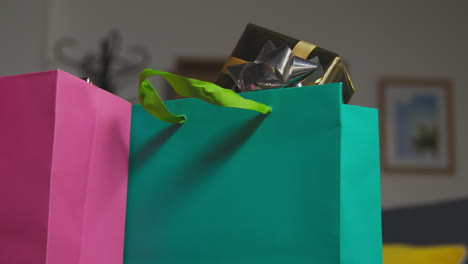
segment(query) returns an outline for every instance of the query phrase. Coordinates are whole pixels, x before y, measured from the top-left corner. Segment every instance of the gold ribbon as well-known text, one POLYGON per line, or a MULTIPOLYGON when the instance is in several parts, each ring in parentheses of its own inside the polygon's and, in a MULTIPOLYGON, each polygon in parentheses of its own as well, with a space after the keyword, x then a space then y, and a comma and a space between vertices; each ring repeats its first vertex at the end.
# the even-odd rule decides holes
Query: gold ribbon
POLYGON ((247 63, 247 61, 234 57, 229 57, 225 64, 223 66, 221 72, 226 73, 228 73, 227 70, 228 67, 234 65, 242 64, 247 63))
POLYGON ((307 58, 309 55, 317 46, 313 44, 303 41, 299 41, 292 50, 292 54, 297 57, 304 58, 302 59, 307 59, 307 58))
MULTIPOLYGON (((292 50, 292 54, 295 56, 305 59, 307 59, 308 56, 317 46, 313 44, 303 41, 299 41, 292 50)), ((222 68, 221 72, 228 74, 227 69, 229 66, 247 63, 248 61, 243 60, 236 57, 234 57, 230 56, 222 68)))
POLYGON ((328 68, 323 77, 310 84, 304 84, 306 85, 323 84, 327 83, 342 82, 343 84, 344 92, 347 97, 345 103, 349 100, 354 93, 355 92, 355 88, 352 82, 344 64, 343 60, 339 57, 335 57, 335 58, 331 64, 328 68))
POLYGON ((322 77, 309 83, 303 83, 304 86, 313 85, 323 84, 327 83, 338 82, 340 81, 340 74, 343 72, 344 68, 341 58, 337 57, 336 57, 328 68, 327 70, 322 77))

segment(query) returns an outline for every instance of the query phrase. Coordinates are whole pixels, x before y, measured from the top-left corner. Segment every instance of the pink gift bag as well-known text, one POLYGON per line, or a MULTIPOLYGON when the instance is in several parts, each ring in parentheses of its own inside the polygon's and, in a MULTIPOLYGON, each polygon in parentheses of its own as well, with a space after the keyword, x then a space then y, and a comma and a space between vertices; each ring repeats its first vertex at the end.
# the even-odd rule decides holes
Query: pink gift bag
POLYGON ((128 165, 131 104, 124 100, 76 77, 61 71, 50 71, 38 73, 0 77, 0 264, 122 264, 128 165))

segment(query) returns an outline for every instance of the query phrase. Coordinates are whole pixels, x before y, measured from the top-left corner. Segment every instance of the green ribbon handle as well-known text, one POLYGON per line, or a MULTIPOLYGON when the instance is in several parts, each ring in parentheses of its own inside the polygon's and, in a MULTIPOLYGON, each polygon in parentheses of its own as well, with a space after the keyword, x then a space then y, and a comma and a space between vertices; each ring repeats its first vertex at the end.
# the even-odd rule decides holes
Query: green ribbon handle
POLYGON ((183 77, 166 72, 149 69, 145 69, 140 73, 139 80, 139 101, 143 108, 152 115, 165 122, 177 124, 184 123, 187 118, 183 115, 174 115, 168 110, 158 94, 147 79, 154 75, 159 75, 165 79, 179 95, 186 97, 194 97, 205 101, 209 103, 221 106, 239 108, 251 110, 259 112, 263 114, 268 114, 273 110, 268 106, 251 100, 245 99, 238 94, 231 90, 220 87, 212 83, 183 77))

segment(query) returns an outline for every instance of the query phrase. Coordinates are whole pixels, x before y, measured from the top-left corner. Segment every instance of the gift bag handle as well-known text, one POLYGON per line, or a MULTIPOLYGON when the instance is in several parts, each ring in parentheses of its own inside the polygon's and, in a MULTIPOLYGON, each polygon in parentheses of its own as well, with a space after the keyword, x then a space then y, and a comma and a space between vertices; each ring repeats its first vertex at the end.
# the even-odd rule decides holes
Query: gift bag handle
POLYGON ((271 113, 271 107, 251 100, 245 99, 238 94, 231 90, 220 87, 212 83, 180 76, 166 72, 149 69, 144 69, 139 76, 139 101, 143 108, 152 115, 165 122, 179 124, 185 122, 186 118, 184 115, 174 115, 168 110, 158 94, 149 81, 148 78, 154 75, 159 75, 165 79, 179 95, 186 97, 194 97, 216 105, 228 107, 241 108, 255 111, 265 114, 271 113))

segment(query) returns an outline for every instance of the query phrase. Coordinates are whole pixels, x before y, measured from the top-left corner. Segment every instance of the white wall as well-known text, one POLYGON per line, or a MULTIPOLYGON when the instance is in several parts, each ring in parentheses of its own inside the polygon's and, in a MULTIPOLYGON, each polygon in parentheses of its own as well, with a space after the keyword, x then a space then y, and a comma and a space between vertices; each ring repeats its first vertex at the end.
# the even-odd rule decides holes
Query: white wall
MULTIPOLYGON (((80 40, 82 51, 97 48, 98 40, 112 28, 118 28, 122 32, 125 46, 141 44, 151 49, 153 60, 149 67, 166 70, 173 66, 174 56, 182 55, 218 57, 228 56, 247 23, 252 22, 303 39, 339 53, 347 60, 354 83, 358 90, 351 104, 373 107, 377 107, 376 92, 377 79, 384 76, 429 77, 448 77, 454 82, 455 94, 457 173, 452 176, 440 176, 382 175, 382 190, 383 206, 389 207, 468 195, 468 141, 465 136, 468 131, 464 116, 468 110, 463 100, 468 99, 467 51, 468 43, 468 1, 412 1, 396 0, 383 3, 371 0, 353 1, 317 1, 295 0, 291 1, 265 0, 249 1, 245 0, 229 1, 210 0, 188 1, 158 1, 138 0, 129 1, 91 0, 74 1, 70 0, 49 0, 47 7, 47 25, 43 36, 36 31, 28 33, 38 44, 25 55, 18 49, 27 44, 30 49, 33 45, 20 42, 25 33, 11 33, 17 40, 8 45, 14 52, 6 52, 2 43, 1 54, 8 61, 18 58, 13 68, 0 66, 0 75, 36 70, 60 68, 74 73, 74 69, 59 64, 51 54, 52 44, 61 37, 72 36, 80 40), (41 50, 47 55, 45 63, 41 64, 41 50)), ((131 99, 136 92, 136 78, 119 79, 122 96, 131 99)), ((14 30, 25 30, 25 25, 10 24, 0 25, 1 33, 14 30)), ((26 21, 41 31, 44 19, 26 16, 26 21)), ((16 23, 21 20, 14 16, 16 23)))

